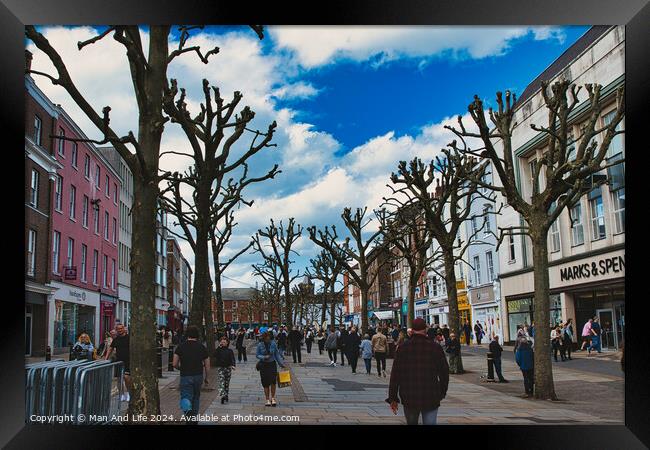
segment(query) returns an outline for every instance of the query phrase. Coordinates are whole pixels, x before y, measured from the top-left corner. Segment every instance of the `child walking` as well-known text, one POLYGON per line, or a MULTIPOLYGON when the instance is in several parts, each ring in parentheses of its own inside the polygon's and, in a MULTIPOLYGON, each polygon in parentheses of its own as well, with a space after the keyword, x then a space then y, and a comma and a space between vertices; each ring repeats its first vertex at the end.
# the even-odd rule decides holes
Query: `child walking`
POLYGON ((223 404, 228 401, 229 387, 232 371, 236 367, 234 352, 229 346, 229 339, 224 335, 220 340, 219 346, 216 351, 216 364, 219 376, 219 394, 221 398, 221 403, 223 404))

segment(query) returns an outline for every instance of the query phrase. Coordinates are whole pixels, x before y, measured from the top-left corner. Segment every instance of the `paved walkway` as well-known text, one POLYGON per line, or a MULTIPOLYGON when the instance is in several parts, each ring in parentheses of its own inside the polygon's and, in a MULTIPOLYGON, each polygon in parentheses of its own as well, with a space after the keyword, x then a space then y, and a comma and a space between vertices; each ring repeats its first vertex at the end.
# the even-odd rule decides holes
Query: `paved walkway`
MULTIPOLYGON (((361 359, 357 374, 352 374, 349 365, 329 367, 326 354, 320 355, 315 345, 310 356, 303 350, 303 364, 291 364, 291 356, 286 359, 292 373, 293 386, 277 390, 278 407, 264 407, 264 396, 254 359, 250 357, 248 363, 238 365, 231 381, 229 403, 223 406, 216 397, 209 406, 202 394, 201 412, 207 415, 201 424, 268 424, 272 422, 287 424, 405 424, 401 409, 395 417, 385 401, 392 360, 387 360, 388 378, 378 378, 375 367, 372 375, 367 375, 361 359)), ((438 418, 439 424, 586 424, 595 423, 620 424, 624 423, 623 408, 623 378, 568 369, 554 365, 556 390, 562 401, 554 402, 520 398, 523 388, 521 373, 511 361, 504 359, 504 376, 512 382, 507 384, 482 382, 481 377, 486 370, 485 357, 463 348, 464 362, 467 373, 462 375, 452 375, 447 396, 440 407, 438 418)), ((161 385, 161 399, 165 389, 161 385)))

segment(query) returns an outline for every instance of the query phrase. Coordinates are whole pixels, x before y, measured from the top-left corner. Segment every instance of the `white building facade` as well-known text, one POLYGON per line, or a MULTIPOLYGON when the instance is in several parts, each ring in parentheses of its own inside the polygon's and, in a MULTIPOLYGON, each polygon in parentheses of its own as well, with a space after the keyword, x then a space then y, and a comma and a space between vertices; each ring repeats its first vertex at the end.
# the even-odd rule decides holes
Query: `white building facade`
MULTIPOLYGON (((574 322, 574 331, 577 336, 588 318, 599 317, 603 330, 603 348, 615 349, 621 346, 625 325, 625 196, 624 163, 603 171, 601 175, 607 175, 607 183, 584 195, 571 209, 571 219, 568 210, 563 211, 549 232, 549 238, 551 323, 539 329, 546 331, 547 327, 571 318, 574 322)), ((530 197, 534 181, 544 190, 545 182, 542 170, 539 180, 532 180, 532 169, 545 152, 543 137, 531 128, 530 124, 545 125, 548 119, 540 88, 541 79, 552 82, 562 78, 580 86, 590 82, 602 85, 601 97, 602 113, 595 128, 602 128, 611 118, 616 107, 615 92, 625 82, 625 28, 621 26, 608 27, 593 27, 531 83, 521 96, 515 111, 512 141, 518 167, 518 184, 524 195, 530 197)), ((518 324, 532 323, 534 307, 534 285, 532 261, 532 247, 529 237, 513 236, 502 244, 499 253, 501 292, 503 299, 504 341, 514 341, 518 324)), ((574 137, 579 135, 581 123, 585 121, 587 91, 583 88, 578 97, 580 102, 570 118, 574 137)), ((617 135, 607 151, 607 164, 625 157, 625 135, 617 135)), ((499 227, 522 226, 522 218, 511 208, 506 206, 499 218, 499 227)), ((624 130, 624 120, 619 127, 624 130)))

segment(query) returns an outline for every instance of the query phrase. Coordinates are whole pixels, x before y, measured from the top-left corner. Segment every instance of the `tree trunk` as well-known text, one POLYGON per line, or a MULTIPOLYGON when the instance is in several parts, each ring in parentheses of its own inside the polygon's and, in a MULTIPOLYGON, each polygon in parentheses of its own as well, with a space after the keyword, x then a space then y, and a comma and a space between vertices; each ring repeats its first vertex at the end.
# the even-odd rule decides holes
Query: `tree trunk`
POLYGON ((156 330, 155 286, 154 281, 155 277, 156 231, 156 215, 158 188, 156 184, 144 182, 140 177, 134 177, 134 200, 131 212, 133 223, 134 223, 130 266, 131 274, 131 314, 129 326, 130 342, 130 362, 131 378, 133 383, 129 408, 129 414, 160 414, 156 349, 157 345, 156 330))
POLYGON ((215 278, 214 282, 215 288, 216 309, 216 313, 217 325, 219 329, 225 327, 224 315, 223 306, 223 299, 221 289, 221 279, 220 266, 219 255, 215 253, 216 247, 215 245, 212 246, 213 252, 213 263, 215 274, 215 278))
MULTIPOLYGON (((335 326, 336 308, 336 296, 335 292, 332 292, 332 297, 330 307, 330 323, 333 328, 335 326)), ((334 287, 331 288, 334 290, 334 287)))
POLYGON ((550 343, 549 334, 550 318, 549 277, 548 266, 547 231, 531 231, 533 250, 534 284, 535 289, 534 302, 534 328, 535 332, 534 341, 534 370, 535 386, 534 392, 536 399, 557 400, 555 392, 550 354, 550 343))
POLYGON ((328 288, 324 287, 322 300, 323 299, 321 311, 321 320, 320 325, 322 326, 323 322, 324 324, 326 320, 327 299, 327 289, 328 288))
POLYGON ((285 297, 286 313, 287 325, 290 331, 293 329, 293 321, 292 306, 290 289, 289 276, 288 272, 283 275, 284 279, 284 289, 285 297))
POLYGON ((365 334, 368 330, 368 307, 367 303, 368 299, 368 293, 369 287, 365 287, 364 289, 361 289, 362 314, 361 321, 361 331, 362 329, 361 335, 365 334))
MULTIPOLYGON (((443 249, 444 264, 445 270, 445 280, 446 284, 449 309, 449 320, 448 318, 450 333, 454 332, 460 341, 460 319, 458 305, 455 268, 453 253, 453 248, 447 249, 443 249)), ((458 360, 457 370, 449 373, 463 373, 462 357, 459 353, 458 360)))
POLYGON ((407 320, 407 329, 412 327, 415 314, 414 313, 414 309, 415 301, 414 303, 415 292, 417 280, 414 282, 411 276, 409 279, 408 309, 407 320))
POLYGON ((203 310, 205 324, 206 340, 206 345, 208 349, 208 353, 210 358, 211 367, 216 367, 216 357, 215 352, 216 348, 215 343, 215 336, 213 320, 213 315, 211 293, 212 285, 209 272, 206 276, 208 280, 207 287, 207 292, 208 294, 204 303, 204 312, 203 310))
POLYGON ((193 294, 192 305, 190 313, 189 324, 198 327, 201 331, 203 328, 203 323, 205 304, 210 298, 205 296, 209 293, 209 270, 208 239, 207 232, 197 227, 196 234, 196 243, 194 251, 195 255, 195 275, 193 287, 193 294))

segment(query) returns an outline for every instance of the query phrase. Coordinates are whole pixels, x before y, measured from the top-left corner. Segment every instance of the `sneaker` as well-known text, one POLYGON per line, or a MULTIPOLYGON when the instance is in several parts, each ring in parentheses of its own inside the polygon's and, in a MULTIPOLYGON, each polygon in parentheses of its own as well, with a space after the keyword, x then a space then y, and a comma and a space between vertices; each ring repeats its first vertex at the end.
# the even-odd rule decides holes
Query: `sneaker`
POLYGON ((271 401, 271 406, 273 407, 277 407, 277 403, 275 398, 274 397, 271 401))
POLYGON ((333 366, 333 367, 337 367, 337 365, 334 361, 333 366))
POLYGON ((387 376, 385 370, 383 373, 383 377, 386 378, 387 376))
POLYGON ((130 401, 130 396, 129 392, 126 392, 125 395, 125 401, 128 402, 130 401))
POLYGON ((270 400, 266 400, 265 406, 271 406, 271 402, 270 400))

